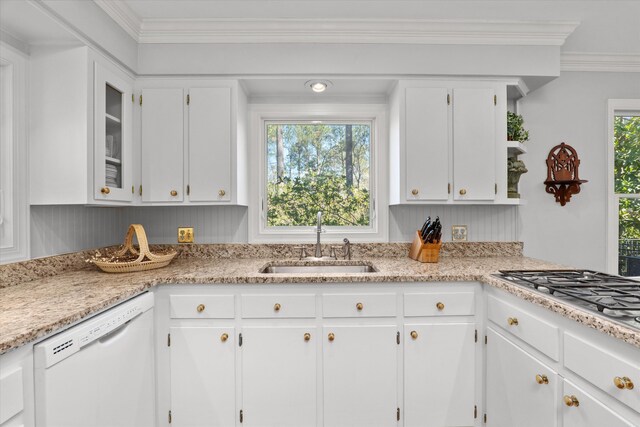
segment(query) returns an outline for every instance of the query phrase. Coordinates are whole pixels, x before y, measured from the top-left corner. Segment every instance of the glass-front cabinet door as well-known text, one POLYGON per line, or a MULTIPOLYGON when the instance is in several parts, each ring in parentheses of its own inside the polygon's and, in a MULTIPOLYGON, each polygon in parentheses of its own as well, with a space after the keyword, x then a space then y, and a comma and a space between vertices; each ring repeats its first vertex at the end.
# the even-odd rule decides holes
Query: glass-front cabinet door
POLYGON ((132 85, 123 77, 95 62, 95 110, 94 127, 95 131, 94 162, 94 197, 96 201, 108 201, 131 202, 133 196, 132 159, 132 85))

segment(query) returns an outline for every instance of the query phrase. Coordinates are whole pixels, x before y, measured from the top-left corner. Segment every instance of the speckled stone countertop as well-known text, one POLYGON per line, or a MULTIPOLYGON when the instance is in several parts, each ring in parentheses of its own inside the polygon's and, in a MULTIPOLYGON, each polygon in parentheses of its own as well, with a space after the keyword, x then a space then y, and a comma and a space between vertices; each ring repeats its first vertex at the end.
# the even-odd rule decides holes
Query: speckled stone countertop
MULTIPOLYGON (((506 247, 507 253, 488 252, 494 256, 443 256, 437 264, 422 264, 405 257, 396 256, 407 250, 407 245, 401 246, 397 254, 371 253, 352 262, 373 264, 378 271, 374 273, 274 274, 258 273, 262 268, 273 261, 280 263, 285 260, 284 256, 265 258, 252 258, 191 256, 182 254, 167 267, 151 271, 113 275, 100 272, 91 265, 87 267, 77 262, 72 262, 53 276, 48 269, 34 280, 8 284, 8 278, 17 276, 11 272, 17 269, 25 269, 23 265, 3 268, 0 272, 0 280, 4 281, 4 287, 0 287, 0 354, 31 342, 160 284, 228 284, 314 283, 428 282, 437 281, 479 281, 501 289, 636 346, 640 348, 640 333, 596 315, 500 280, 490 275, 502 269, 554 269, 562 266, 521 256, 522 245, 518 246, 506 247)), ((457 254, 469 254, 462 251, 457 254)))

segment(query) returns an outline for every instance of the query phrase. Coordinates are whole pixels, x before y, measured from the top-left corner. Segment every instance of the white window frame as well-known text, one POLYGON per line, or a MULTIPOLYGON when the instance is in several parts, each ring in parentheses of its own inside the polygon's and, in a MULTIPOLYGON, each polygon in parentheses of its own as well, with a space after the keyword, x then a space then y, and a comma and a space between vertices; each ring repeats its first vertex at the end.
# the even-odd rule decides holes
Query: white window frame
POLYGON ((249 243, 316 242, 315 227, 266 227, 266 158, 267 154, 265 124, 274 122, 319 121, 330 123, 371 122, 370 184, 371 204, 371 227, 335 227, 323 226, 322 242, 330 243, 341 242, 345 237, 354 242, 388 242, 388 186, 386 178, 388 169, 387 128, 387 107, 383 104, 305 104, 301 105, 291 104, 251 104, 250 108, 250 140, 249 159, 250 169, 249 238, 249 243))
MULTIPOLYGON (((607 200, 608 198, 607 207, 607 272, 611 274, 618 274, 618 246, 619 232, 618 215, 619 201, 621 196, 615 193, 614 165, 615 159, 614 136, 614 122, 615 116, 624 113, 640 114, 640 99, 609 99, 607 106, 607 127, 608 131, 607 146, 607 200)), ((621 198, 636 198, 640 199, 640 195, 625 195, 621 198)))
POLYGON ((8 113, 12 124, 9 138, 12 154, 9 173, 11 184, 11 194, 5 195, 1 209, 5 208, 6 198, 11 197, 11 212, 0 212, 5 220, 2 227, 8 226, 12 227, 13 235, 12 245, 0 249, 0 264, 19 261, 29 259, 29 235, 30 223, 28 199, 28 174, 27 107, 26 103, 27 95, 27 56, 4 42, 0 42, 0 64, 5 70, 4 78, 7 79, 2 83, 10 86, 10 97, 7 104, 1 107, 11 109, 8 113))

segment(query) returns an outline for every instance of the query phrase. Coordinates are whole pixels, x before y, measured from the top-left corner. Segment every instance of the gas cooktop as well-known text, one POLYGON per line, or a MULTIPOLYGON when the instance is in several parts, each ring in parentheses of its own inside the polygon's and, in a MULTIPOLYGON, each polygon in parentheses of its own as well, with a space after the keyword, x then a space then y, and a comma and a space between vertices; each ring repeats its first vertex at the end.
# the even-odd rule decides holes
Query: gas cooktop
POLYGON ((502 279, 523 287, 533 289, 541 293, 549 294, 558 299, 594 312, 598 312, 605 317, 623 324, 632 328, 640 330, 640 281, 633 280, 628 278, 587 270, 505 270, 493 275, 502 279))

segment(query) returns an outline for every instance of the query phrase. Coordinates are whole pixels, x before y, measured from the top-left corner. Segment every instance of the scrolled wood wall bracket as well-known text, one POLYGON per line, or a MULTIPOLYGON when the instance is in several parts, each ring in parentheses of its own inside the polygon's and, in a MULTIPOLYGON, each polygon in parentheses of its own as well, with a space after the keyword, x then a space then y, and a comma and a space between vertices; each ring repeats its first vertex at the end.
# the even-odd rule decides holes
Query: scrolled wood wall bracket
POLYGON ((580 162, 576 150, 563 142, 550 150, 546 161, 547 167, 547 178, 544 183, 546 187, 546 192, 554 195, 556 201, 563 206, 570 201, 571 196, 579 193, 581 184, 588 182, 587 180, 581 180, 578 173, 580 162))

